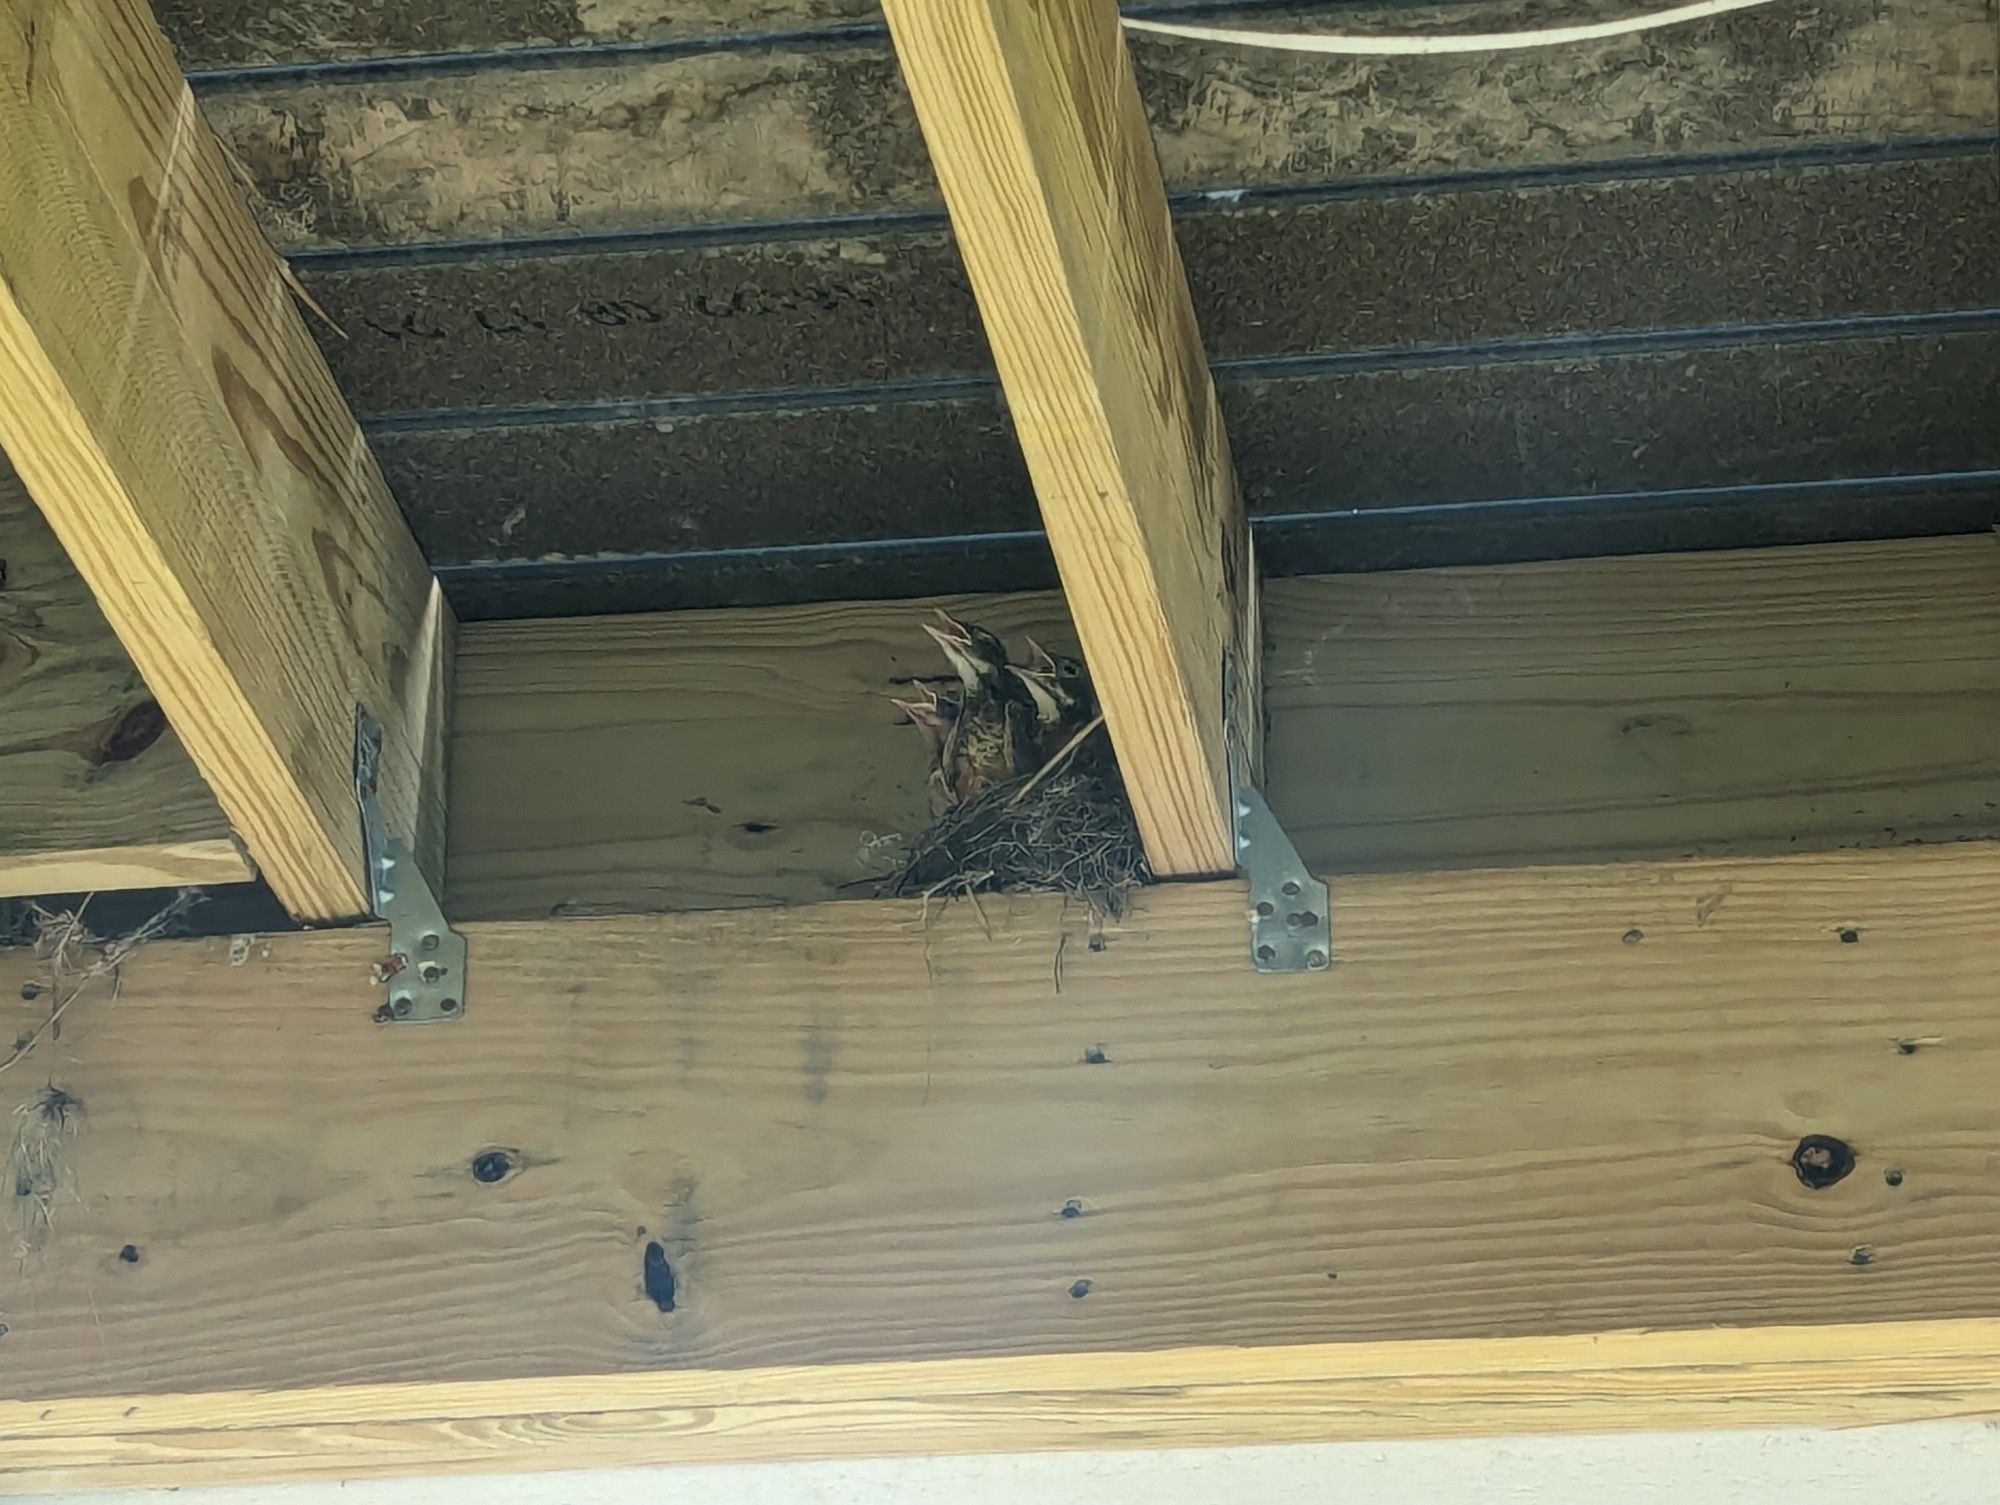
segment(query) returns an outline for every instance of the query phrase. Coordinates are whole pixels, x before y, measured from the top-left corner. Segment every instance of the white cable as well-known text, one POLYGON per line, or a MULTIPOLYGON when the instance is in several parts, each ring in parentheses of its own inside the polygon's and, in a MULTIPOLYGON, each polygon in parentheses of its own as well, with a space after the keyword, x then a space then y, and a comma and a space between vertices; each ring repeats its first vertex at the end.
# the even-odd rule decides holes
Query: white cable
POLYGON ((1478 34, 1415 34, 1371 36, 1277 33, 1124 18, 1124 26, 1138 31, 1273 50, 1352 56, 1399 56, 1502 51, 1562 45, 1641 32, 1772 3, 1768 0, 1700 0, 1694 3, 1609 21, 1536 30, 1478 34))

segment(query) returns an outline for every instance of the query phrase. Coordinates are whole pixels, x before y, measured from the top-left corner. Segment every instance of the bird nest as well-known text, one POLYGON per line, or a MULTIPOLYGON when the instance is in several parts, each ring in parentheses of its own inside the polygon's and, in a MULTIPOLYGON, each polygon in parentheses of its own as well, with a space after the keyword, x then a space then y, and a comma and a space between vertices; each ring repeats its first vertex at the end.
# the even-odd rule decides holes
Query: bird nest
POLYGON ((1100 719, 1035 773, 997 783, 971 799, 947 809, 928 830, 910 843, 904 868, 889 880, 888 891, 899 896, 956 897, 988 892, 1059 892, 1110 918, 1122 916, 1132 890, 1152 880, 1132 810, 1100 719))

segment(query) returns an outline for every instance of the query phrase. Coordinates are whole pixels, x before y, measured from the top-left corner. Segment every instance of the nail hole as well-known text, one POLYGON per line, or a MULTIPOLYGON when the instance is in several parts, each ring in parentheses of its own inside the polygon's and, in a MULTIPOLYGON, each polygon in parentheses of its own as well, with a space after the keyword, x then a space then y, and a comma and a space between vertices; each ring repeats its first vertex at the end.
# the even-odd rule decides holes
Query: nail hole
POLYGON ((447 997, 439 1001, 439 1009, 445 1013, 454 1013, 458 1007, 458 999, 447 997))
POLYGON ((1864 1245, 1854 1248, 1849 1257, 1850 1264, 1856 1267, 1865 1267, 1873 1264, 1877 1257, 1872 1247, 1864 1245))
POLYGON ((1857 944, 1860 939, 1860 933, 1858 929, 1853 927, 1842 927, 1838 933, 1840 942, 1844 944, 1857 944))
POLYGON ((1105 1064, 1109 1059, 1105 1049, 1101 1044, 1087 1046, 1083 1053, 1083 1061, 1088 1064, 1105 1064))
POLYGON ((1088 944, 1088 949, 1094 953, 1101 953, 1106 949, 1108 942, 1102 934, 1091 935, 1088 944))
POLYGON ((1823 1135, 1807 1135, 1797 1143, 1790 1162, 1801 1183, 1814 1190, 1825 1189, 1845 1178, 1853 1170, 1856 1160, 1855 1152, 1847 1143, 1835 1137, 1823 1135))
POLYGON ((139 1262, 141 1255, 136 1245, 127 1242, 119 1251, 118 1258, 123 1262, 129 1264, 135 1264, 139 1262))
POLYGON ((437 934, 426 934, 421 938, 420 945, 421 949, 428 952, 437 950, 442 942, 437 934))
POLYGON ((1093 1290, 1093 1283, 1088 1279, 1078 1279, 1072 1283, 1068 1289, 1069 1296, 1073 1299, 1081 1299, 1087 1296, 1093 1290))
POLYGON ((1296 898, 1302 891, 1299 882, 1288 880, 1281 885, 1281 891, 1284 896, 1290 898, 1296 898))
POLYGON ((42 995, 43 989, 39 983, 29 982, 22 985, 20 989, 20 997, 25 1001, 35 1001, 42 995))
POLYGON ((471 1172, 475 1180, 484 1184, 492 1184, 503 1180, 515 1166, 509 1153, 503 1150, 489 1150, 476 1155, 471 1163, 471 1172))
POLYGON ((1621 938, 1624 944, 1631 946, 1640 944, 1644 938, 1644 932, 1640 929, 1636 927, 1626 930, 1621 938))
POLYGON ((1904 1181, 1904 1172, 1899 1168, 1892 1168, 1884 1172, 1885 1183, 1891 1187, 1900 1187, 1904 1181))
POLYGON ((1257 959, 1268 963, 1275 960, 1276 954, 1275 948, 1268 944, 1264 944, 1257 947, 1256 954, 1257 959))
POLYGON ((1896 1041, 1896 1048, 1899 1054, 1906 1056, 1912 1056, 1916 1054, 1920 1047, 1918 1042, 1912 1039, 1904 1038, 1896 1041))
POLYGON ((1269 901, 1259 901, 1256 906, 1256 911, 1260 918, 1270 918, 1275 912, 1275 906, 1269 901))
POLYGON ((1316 926, 1319 922, 1319 917, 1315 912, 1308 910, 1300 913, 1297 917, 1301 926, 1316 926))

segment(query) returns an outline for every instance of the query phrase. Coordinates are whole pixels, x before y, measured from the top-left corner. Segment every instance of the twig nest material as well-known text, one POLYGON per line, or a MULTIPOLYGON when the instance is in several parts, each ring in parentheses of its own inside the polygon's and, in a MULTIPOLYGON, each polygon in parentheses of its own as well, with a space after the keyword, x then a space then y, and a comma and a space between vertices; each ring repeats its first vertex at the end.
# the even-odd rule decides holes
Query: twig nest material
POLYGON ((911 845, 902 871, 889 880, 888 890, 898 896, 951 897, 987 892, 1059 891, 1112 918, 1122 915, 1133 888, 1152 881, 1137 826, 1102 723, 1036 773, 999 782, 972 799, 950 807, 911 845))

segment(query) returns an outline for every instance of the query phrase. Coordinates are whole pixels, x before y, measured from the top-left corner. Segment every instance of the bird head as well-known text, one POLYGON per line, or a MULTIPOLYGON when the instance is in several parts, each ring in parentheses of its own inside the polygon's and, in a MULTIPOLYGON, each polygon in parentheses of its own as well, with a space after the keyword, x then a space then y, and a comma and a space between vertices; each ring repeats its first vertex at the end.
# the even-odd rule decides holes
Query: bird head
POLYGON ((1004 645, 996 635, 977 625, 961 623, 939 608, 936 612, 938 625, 923 624, 925 630, 941 648, 952 667, 968 690, 981 686, 1008 665, 1008 658, 1004 645))
POLYGON ((918 685, 919 698, 910 700, 891 697, 891 702, 919 729, 934 764, 940 756, 958 708, 955 703, 942 699, 928 686, 918 685))
POLYGON ((1029 637, 1027 642, 1030 653, 1029 668, 1057 679, 1075 682, 1087 679, 1087 672, 1081 659, 1070 655, 1052 653, 1037 641, 1029 637))
POLYGON ((1053 725, 1061 719, 1064 708, 1063 693, 1060 685, 1053 675, 1040 670, 1009 664, 1008 671, 1021 685, 1034 704, 1038 721, 1045 726, 1053 725))
POLYGON ((1096 713, 1096 698, 1082 661, 1070 655, 1055 654, 1029 638, 1030 664, 1026 668, 1009 666, 1036 705, 1039 718, 1045 725, 1065 720, 1079 722, 1096 713))

